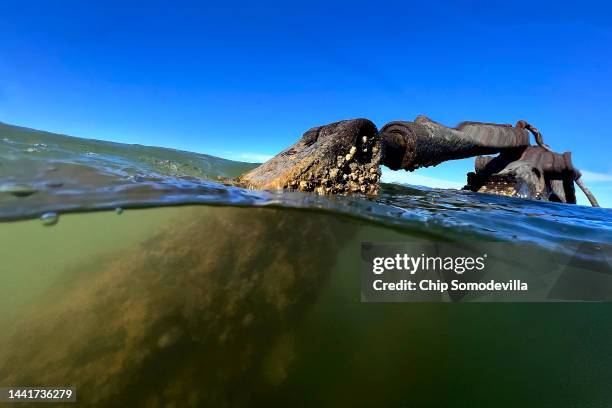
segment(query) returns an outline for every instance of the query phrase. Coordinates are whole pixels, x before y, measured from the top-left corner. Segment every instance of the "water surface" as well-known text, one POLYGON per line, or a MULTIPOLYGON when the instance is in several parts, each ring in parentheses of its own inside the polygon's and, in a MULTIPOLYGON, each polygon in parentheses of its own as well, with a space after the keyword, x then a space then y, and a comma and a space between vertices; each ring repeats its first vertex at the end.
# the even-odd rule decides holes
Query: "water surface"
POLYGON ((548 252, 560 251, 559 242, 612 243, 611 210, 386 184, 378 198, 324 197, 300 193, 248 191, 223 182, 255 166, 193 153, 80 139, 0 125, 0 325, 0 385, 76 385, 80 405, 117 406, 242 406, 257 405, 376 406, 606 406, 612 397, 609 379, 612 372, 612 309, 607 303, 523 304, 360 303, 360 242, 505 241, 530 242, 548 252), (37 218, 46 213, 59 213, 58 223, 47 227, 37 218))

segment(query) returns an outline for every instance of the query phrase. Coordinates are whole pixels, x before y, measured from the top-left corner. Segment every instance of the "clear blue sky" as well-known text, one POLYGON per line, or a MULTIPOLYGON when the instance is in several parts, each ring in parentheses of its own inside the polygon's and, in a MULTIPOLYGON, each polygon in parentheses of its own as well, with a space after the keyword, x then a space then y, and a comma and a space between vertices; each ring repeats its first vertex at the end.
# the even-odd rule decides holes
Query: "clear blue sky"
MULTIPOLYGON (((0 6, 0 121, 79 136, 132 143, 166 146, 246 160, 273 155, 296 140, 308 127, 347 118, 368 117, 379 126, 391 120, 410 120, 420 113, 451 126, 465 120, 511 123, 524 118, 537 126, 553 149, 573 151, 575 164, 585 172, 585 179, 606 206, 612 206, 612 135, 608 129, 612 115, 612 7, 603 2, 517 2, 462 1, 290 2, 164 2, 62 1, 1 1, 0 6)), ((407 176, 406 181, 444 185, 462 184, 473 160, 448 163, 407 176)))

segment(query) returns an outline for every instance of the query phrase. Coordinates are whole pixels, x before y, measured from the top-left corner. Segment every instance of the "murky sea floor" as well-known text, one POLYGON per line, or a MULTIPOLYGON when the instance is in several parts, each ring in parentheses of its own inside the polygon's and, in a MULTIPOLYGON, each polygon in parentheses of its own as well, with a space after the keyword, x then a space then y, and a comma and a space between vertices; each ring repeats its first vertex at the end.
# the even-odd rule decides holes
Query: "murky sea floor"
POLYGON ((520 304, 360 303, 360 242, 401 242, 432 239, 422 232, 397 229, 334 214, 289 209, 187 206, 150 209, 63 215, 57 225, 45 228, 37 219, 0 224, 0 385, 76 385, 79 405, 120 406, 387 406, 557 406, 604 407, 612 400, 612 304, 586 303, 520 304))

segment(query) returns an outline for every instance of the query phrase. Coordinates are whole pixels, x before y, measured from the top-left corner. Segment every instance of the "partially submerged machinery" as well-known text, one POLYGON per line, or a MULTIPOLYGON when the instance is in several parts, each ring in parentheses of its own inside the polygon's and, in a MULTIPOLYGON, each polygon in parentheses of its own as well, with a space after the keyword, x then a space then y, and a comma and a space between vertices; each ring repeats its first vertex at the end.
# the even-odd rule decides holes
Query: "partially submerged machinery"
POLYGON ((345 120, 310 129, 293 145, 260 166, 240 177, 238 182, 247 188, 262 189, 291 189, 316 192, 320 194, 345 194, 356 193, 377 195, 381 173, 380 164, 392 169, 412 171, 422 167, 434 166, 449 160, 476 157, 475 171, 468 173, 465 189, 477 192, 576 204, 574 182, 583 191, 593 206, 598 206, 597 201, 581 180, 581 173, 573 166, 570 152, 557 153, 544 143, 542 136, 536 128, 522 120, 513 125, 476 122, 464 122, 455 128, 446 127, 423 116, 418 116, 415 120, 390 122, 378 130, 375 124, 366 119, 345 120), (531 146, 529 133, 533 134, 537 145, 531 146), (496 157, 484 156, 497 153, 496 157))

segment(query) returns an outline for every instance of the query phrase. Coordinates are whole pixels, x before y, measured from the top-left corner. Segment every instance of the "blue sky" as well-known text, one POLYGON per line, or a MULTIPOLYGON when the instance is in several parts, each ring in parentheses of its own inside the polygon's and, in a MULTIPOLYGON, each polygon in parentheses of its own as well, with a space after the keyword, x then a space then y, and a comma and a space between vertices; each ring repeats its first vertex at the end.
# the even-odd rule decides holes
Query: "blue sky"
MULTIPOLYGON (((575 165, 584 171, 586 182, 605 206, 612 207, 612 136, 608 130, 612 111, 612 7, 603 2, 584 1, 571 6, 556 2, 426 1, 326 2, 149 2, 17 1, 7 0, 0 2, 0 121, 84 137, 178 148, 249 161, 267 158, 294 142, 309 127, 342 119, 367 116, 380 127, 390 120, 411 120, 420 113, 450 126, 468 120, 512 123, 524 118, 538 127, 554 150, 572 150, 575 165)), ((415 173, 398 173, 391 176, 417 185, 462 186, 473 159, 447 163, 415 173)))

